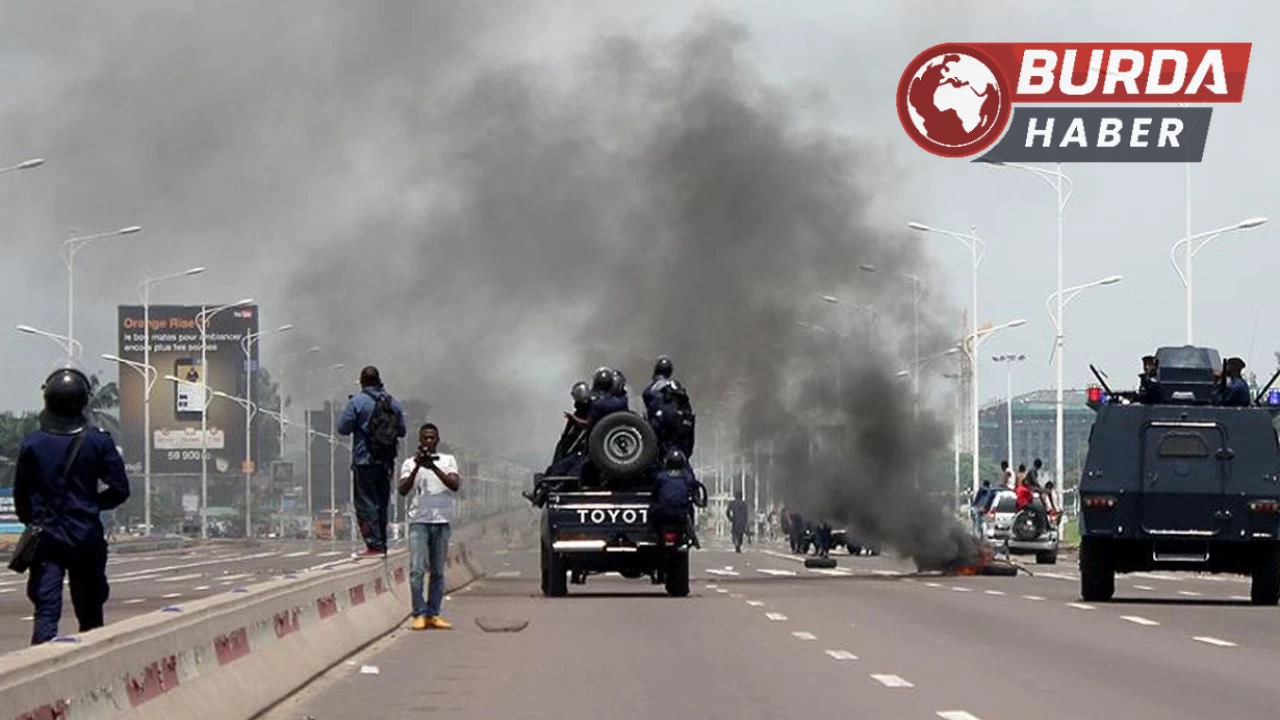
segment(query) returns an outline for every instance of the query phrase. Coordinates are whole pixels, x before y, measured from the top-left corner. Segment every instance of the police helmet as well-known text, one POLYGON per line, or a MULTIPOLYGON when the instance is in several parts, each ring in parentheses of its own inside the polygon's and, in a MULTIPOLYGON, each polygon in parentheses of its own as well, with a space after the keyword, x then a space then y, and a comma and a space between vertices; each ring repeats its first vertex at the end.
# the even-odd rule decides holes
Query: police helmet
POLYGON ((41 415, 42 426, 47 430, 55 432, 76 432, 86 424, 85 411, 89 403, 91 392, 91 384, 88 377, 79 369, 72 367, 62 367, 49 375, 42 386, 44 405, 44 411, 41 415))
POLYGON ((610 392, 614 387, 616 381, 616 377, 613 370, 606 366, 602 366, 593 373, 592 390, 596 392, 610 392))
POLYGON ((678 449, 672 449, 666 455, 664 459, 664 468, 667 470, 684 470, 687 466, 687 459, 684 453, 678 449))
POLYGON ((673 365, 669 356, 665 355, 660 355, 655 362, 653 373, 654 377, 670 378, 673 373, 673 365))
POLYGON ((584 403, 589 399, 590 391, 588 385, 584 382, 579 381, 572 386, 571 391, 571 398, 576 403, 584 403))
POLYGON ((626 392, 626 379, 621 370, 615 369, 613 370, 614 376, 614 380, 613 393, 620 395, 626 392))

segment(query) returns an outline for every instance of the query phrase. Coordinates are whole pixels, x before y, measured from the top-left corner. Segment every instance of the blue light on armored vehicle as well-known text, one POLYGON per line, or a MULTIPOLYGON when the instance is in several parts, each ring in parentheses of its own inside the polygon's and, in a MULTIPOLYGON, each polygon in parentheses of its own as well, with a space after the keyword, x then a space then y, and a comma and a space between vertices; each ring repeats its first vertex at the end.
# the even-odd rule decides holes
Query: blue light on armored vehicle
POLYGON ((1270 406, 1280 406, 1280 389, 1272 389, 1268 391, 1266 399, 1266 404, 1270 406))

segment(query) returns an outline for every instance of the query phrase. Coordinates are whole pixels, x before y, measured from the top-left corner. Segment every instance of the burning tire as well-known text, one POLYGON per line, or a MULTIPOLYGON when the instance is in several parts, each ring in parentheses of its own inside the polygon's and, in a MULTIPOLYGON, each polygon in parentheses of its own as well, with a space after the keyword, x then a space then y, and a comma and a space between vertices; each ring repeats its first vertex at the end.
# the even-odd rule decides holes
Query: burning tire
POLYGON ((803 562, 806 568, 826 569, 833 569, 837 567, 837 563, 835 559, 828 557, 812 557, 807 559, 803 562))
POLYGON ((1106 547, 1095 538, 1086 537, 1081 539, 1079 554, 1079 562, 1081 597, 1086 602, 1103 602, 1112 600, 1115 592, 1115 570, 1106 552, 1106 547))
POLYGON ((629 412, 617 412, 599 420, 588 438, 588 454, 592 463, 606 475, 622 479, 630 479, 640 476, 649 470, 657 458, 658 442, 654 430, 642 417, 629 412))

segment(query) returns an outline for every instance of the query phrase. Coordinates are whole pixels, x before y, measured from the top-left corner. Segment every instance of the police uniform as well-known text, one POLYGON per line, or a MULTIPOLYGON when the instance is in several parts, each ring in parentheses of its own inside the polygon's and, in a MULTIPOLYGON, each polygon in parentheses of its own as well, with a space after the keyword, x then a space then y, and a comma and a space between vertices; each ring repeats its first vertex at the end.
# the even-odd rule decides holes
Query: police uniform
POLYGON ((676 450, 665 456, 663 469, 655 474, 650 511, 651 522, 659 532, 664 526, 679 526, 687 529, 696 547, 697 543, 692 530, 692 511, 694 498, 700 483, 689 467, 687 458, 676 450))
POLYGON ((110 435, 90 425, 83 414, 88 395, 88 380, 73 370, 55 372, 46 383, 46 409, 40 414, 40 427, 23 439, 15 470, 14 496, 17 515, 22 523, 42 527, 33 563, 28 571, 27 594, 34 606, 32 644, 40 644, 56 638, 61 615, 64 578, 68 580, 70 595, 81 633, 104 626, 103 608, 110 592, 106 576, 107 544, 99 513, 121 506, 131 494, 123 461, 110 435), (83 402, 74 402, 70 408, 56 398, 51 403, 49 394, 83 382, 83 402), (77 438, 83 438, 69 468, 65 467, 77 438), (100 492, 99 480, 106 486, 100 492))

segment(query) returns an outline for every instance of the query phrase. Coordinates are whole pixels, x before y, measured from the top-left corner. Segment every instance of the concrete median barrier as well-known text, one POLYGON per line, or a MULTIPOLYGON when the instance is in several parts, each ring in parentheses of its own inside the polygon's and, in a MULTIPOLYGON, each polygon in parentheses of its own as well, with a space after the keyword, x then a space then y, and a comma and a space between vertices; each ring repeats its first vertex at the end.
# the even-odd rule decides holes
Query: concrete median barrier
MULTIPOLYGON (((266 710, 354 652, 398 627, 410 614, 408 552, 399 549, 386 557, 340 561, 329 567, 293 575, 121 621, 95 631, 0 656, 0 720, 103 720, 110 718, 209 720, 247 720, 266 710)), ((465 539, 451 544, 446 571, 447 591, 456 591, 484 573, 478 558, 465 539)), ((471 538, 478 532, 476 527, 462 526, 458 535, 471 538)))

